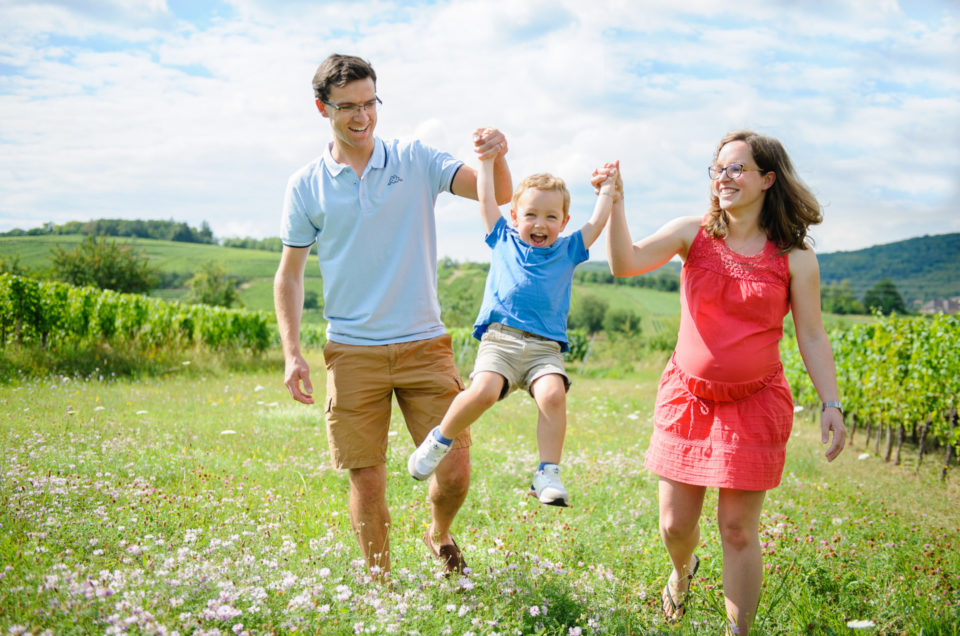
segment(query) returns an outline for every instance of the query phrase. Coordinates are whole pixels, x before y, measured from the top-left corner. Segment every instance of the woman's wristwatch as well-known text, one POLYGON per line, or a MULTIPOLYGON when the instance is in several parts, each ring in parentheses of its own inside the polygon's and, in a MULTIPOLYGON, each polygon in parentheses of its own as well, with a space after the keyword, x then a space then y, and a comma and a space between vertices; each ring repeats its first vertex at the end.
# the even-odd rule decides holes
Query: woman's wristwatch
POLYGON ((821 412, 825 411, 826 408, 831 407, 837 408, 843 415, 843 409, 841 401, 827 401, 822 403, 821 408, 821 412))

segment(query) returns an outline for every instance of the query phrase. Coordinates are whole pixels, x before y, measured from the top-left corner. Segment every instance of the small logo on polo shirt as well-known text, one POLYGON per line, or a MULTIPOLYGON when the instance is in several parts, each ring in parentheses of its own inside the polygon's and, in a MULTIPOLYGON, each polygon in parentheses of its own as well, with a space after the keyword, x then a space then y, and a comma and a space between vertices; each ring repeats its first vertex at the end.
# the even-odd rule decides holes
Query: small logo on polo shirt
POLYGON ((404 180, 399 176, 395 174, 391 176, 390 177, 388 181, 388 186, 398 183, 402 182, 404 180))

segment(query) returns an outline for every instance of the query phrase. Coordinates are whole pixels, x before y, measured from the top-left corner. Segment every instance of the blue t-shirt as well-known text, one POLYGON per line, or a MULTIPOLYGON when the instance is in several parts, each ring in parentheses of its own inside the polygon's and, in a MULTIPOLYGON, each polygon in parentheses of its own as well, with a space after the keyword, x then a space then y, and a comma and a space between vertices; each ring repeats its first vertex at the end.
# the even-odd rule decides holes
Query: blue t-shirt
POLYGON ((454 176, 463 162, 418 142, 383 141, 377 137, 372 157, 360 178, 349 166, 335 162, 328 147, 323 155, 292 175, 288 183, 283 208, 281 238, 284 245, 303 248, 318 242, 318 262, 323 280, 324 316, 328 322, 327 339, 353 345, 377 345, 428 339, 444 333, 437 293, 437 255, 434 205, 440 191, 450 191, 454 176))
POLYGON ((569 236, 560 237, 549 247, 534 247, 523 242, 515 229, 508 226, 505 218, 501 217, 485 240, 492 249, 492 256, 481 309, 475 324, 474 337, 480 339, 490 323, 499 323, 560 342, 562 351, 568 351, 567 324, 574 267, 589 258, 580 230, 569 236))

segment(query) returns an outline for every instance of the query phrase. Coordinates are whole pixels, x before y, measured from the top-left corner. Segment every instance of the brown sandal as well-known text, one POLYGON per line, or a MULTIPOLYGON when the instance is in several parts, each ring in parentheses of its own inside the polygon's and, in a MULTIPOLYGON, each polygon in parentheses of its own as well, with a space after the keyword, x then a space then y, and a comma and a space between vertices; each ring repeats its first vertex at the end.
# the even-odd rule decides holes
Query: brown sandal
POLYGON ((691 572, 685 577, 688 581, 687 589, 684 593, 679 603, 676 603, 670 591, 670 581, 669 579, 663 590, 661 598, 661 609, 667 622, 678 622, 683 618, 685 611, 685 603, 690 591, 694 576, 698 570, 700 563, 699 559, 694 553, 695 564, 691 572), (671 616, 667 611, 667 602, 673 611, 671 616))
POLYGON ((467 566, 460 550, 455 541, 451 544, 440 545, 438 549, 432 539, 429 526, 425 531, 423 538, 424 542, 434 557, 441 561, 447 577, 455 573, 460 575, 467 566))

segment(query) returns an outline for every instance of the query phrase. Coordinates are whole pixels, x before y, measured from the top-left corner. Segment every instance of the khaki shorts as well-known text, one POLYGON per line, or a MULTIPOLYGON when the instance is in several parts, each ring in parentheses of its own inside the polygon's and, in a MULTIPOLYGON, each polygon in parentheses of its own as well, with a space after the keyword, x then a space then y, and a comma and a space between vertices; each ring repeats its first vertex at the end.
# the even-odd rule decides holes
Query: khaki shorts
MULTIPOLYGON (((327 433, 333 467, 343 469, 362 468, 386 463, 392 399, 395 394, 414 445, 419 445, 430 430, 440 423, 454 397, 465 388, 454 363, 450 336, 445 334, 436 338, 388 345, 358 346, 328 341, 323 350, 327 374, 327 395, 325 405, 327 433)), ((472 443, 468 428, 454 441, 453 448, 467 447, 472 443)))
POLYGON ((570 380, 565 371, 564 362, 560 343, 498 323, 491 323, 483 335, 479 347, 471 379, 479 372, 495 372, 507 379, 499 399, 503 398, 515 389, 520 388, 528 391, 536 379, 549 374, 559 374, 564 380, 565 388, 569 390, 570 380))

